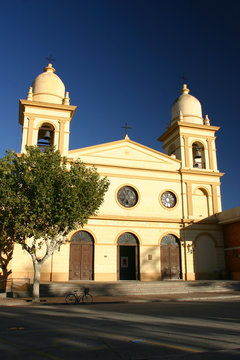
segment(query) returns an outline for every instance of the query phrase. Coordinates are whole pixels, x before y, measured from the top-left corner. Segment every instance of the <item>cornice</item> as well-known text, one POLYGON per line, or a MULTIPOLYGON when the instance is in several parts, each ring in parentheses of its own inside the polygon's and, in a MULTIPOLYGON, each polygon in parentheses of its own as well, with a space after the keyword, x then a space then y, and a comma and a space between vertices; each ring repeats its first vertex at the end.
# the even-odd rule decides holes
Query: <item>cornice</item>
POLYGON ((67 111, 71 113, 71 118, 72 118, 76 110, 77 106, 69 105, 56 104, 52 103, 42 102, 19 99, 19 123, 22 124, 23 124, 23 115, 25 107, 28 106, 36 108, 36 107, 41 108, 50 109, 54 109, 67 111))
POLYGON ((192 175, 207 176, 205 175, 210 176, 221 177, 226 174, 224 173, 211 171, 207 171, 200 169, 202 170, 186 169, 181 169, 178 171, 182 174, 190 174, 192 175))
MULTIPOLYGON (((116 169, 133 170, 144 171, 156 173, 162 173, 177 174, 179 177, 179 169, 169 170, 153 168, 148 168, 129 165, 130 166, 108 164, 93 162, 85 162, 84 160, 84 164, 87 166, 93 166, 99 169, 100 168, 111 168, 116 169)), ((70 164, 75 161, 78 159, 76 159, 67 157, 67 163, 70 164)), ((115 174, 109 174, 109 176, 115 176, 115 174)), ((124 177, 124 174, 116 174, 119 176, 123 175, 124 177)), ((179 179, 175 180, 178 181, 178 180, 179 179)))
POLYGON ((197 124, 181 121, 177 121, 179 122, 174 123, 174 125, 167 129, 158 139, 158 141, 162 142, 173 133, 176 129, 184 128, 191 128, 204 130, 216 132, 217 131, 221 128, 217 126, 205 125, 197 124))
POLYGON ((177 223, 181 224, 182 223, 182 219, 180 218, 166 218, 150 217, 130 216, 129 215, 125 216, 114 215, 100 214, 102 215, 92 216, 91 215, 90 219, 105 220, 119 221, 138 222, 142 222, 161 223, 177 223))

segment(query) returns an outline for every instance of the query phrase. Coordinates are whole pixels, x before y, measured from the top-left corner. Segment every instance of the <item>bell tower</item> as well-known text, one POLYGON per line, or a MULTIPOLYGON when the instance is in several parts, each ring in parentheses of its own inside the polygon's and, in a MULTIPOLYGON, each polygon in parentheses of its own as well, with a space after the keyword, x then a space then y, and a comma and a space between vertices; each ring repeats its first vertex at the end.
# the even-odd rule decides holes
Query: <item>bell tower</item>
POLYGON ((39 146, 43 151, 45 147, 54 146, 63 156, 67 156, 69 148, 69 143, 70 123, 76 109, 76 106, 71 106, 68 92, 65 93, 65 86, 59 77, 55 74, 55 70, 51 64, 48 64, 43 73, 37 76, 29 90, 27 100, 20 100, 19 111, 19 121, 22 126, 22 137, 21 152, 26 152, 26 146, 39 146))
POLYGON ((167 127, 163 135, 160 136, 158 140, 163 143, 164 152, 169 156, 173 155, 182 162, 181 170, 181 178, 183 182, 183 193, 186 197, 184 214, 187 218, 206 217, 221 211, 220 178, 223 174, 218 171, 215 141, 215 134, 219 129, 219 127, 210 125, 210 121, 207 114, 204 121, 202 114, 202 108, 199 100, 189 94, 190 90, 188 89, 186 84, 183 84, 181 94, 174 102, 171 109, 171 123, 167 127), (206 205, 200 207, 200 203, 206 205))

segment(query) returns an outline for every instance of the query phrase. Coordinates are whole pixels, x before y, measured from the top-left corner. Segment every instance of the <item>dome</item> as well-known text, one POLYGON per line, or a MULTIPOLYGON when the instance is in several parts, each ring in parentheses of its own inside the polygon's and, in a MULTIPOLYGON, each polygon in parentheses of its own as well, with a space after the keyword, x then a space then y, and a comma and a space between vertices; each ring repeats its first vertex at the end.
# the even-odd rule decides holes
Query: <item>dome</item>
POLYGON ((58 104, 62 104, 65 94, 65 87, 63 83, 59 77, 55 73, 54 75, 55 70, 52 66, 52 64, 48 64, 48 65, 44 70, 44 72, 37 76, 32 85, 32 100, 35 101, 54 103, 58 104))
POLYGON ((182 94, 175 100, 172 106, 171 111, 171 125, 178 121, 182 121, 187 122, 198 124, 203 124, 202 112, 202 108, 200 103, 198 99, 197 99, 193 96, 189 94, 189 89, 188 89, 186 84, 183 84, 183 87, 181 91, 182 94))

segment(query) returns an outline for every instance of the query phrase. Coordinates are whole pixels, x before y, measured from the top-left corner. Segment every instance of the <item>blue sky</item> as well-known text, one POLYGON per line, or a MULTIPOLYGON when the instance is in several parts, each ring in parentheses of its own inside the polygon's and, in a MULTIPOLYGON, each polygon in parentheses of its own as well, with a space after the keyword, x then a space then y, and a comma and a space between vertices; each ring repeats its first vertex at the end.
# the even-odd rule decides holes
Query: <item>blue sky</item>
POLYGON ((46 57, 51 53, 56 60, 54 67, 70 93, 71 104, 78 106, 71 125, 70 149, 78 148, 118 140, 124 138, 124 130, 120 128, 127 122, 133 128, 129 132, 130 139, 162 152, 162 146, 157 140, 170 120, 170 109, 182 86, 181 77, 184 73, 191 94, 201 101, 204 116, 208 114, 212 124, 221 127, 216 139, 219 170, 226 173, 222 180, 222 201, 224 210, 240 205, 239 185, 240 171, 238 155, 240 126, 239 111, 239 91, 240 77, 239 66, 240 44, 240 1, 234 1, 137 0, 71 0, 67 1, 0 0, 0 51, 1 78, 0 95, 1 108, 0 157, 8 148, 20 152, 21 127, 18 123, 18 99, 26 99, 29 86, 47 64, 46 57))

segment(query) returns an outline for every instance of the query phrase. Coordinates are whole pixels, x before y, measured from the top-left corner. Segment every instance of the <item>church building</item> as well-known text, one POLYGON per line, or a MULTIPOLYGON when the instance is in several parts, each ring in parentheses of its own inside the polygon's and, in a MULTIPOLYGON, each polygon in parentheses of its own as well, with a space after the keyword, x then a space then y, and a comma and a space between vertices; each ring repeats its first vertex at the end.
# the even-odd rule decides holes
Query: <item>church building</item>
MULTIPOLYGON (((133 280, 152 281, 171 279, 193 280, 198 279, 217 279, 221 277, 225 269, 223 236, 222 229, 213 215, 221 211, 220 179, 223 174, 218 171, 215 141, 215 134, 220 128, 211 124, 207 115, 203 119, 201 103, 191 95, 185 83, 179 96, 174 102, 171 109, 171 121, 165 132, 158 139, 162 144, 164 152, 160 152, 133 141, 127 135, 121 140, 77 149, 69 150, 70 126, 76 107, 70 104, 69 94, 60 78, 56 74, 52 64, 48 64, 43 73, 37 76, 29 90, 27 100, 20 100, 19 121, 22 127, 22 139, 21 152, 25 152, 26 145, 36 145, 42 148, 53 145, 70 161, 80 159, 88 166, 94 165, 102 176, 107 176, 110 182, 110 186, 97 216, 90 218, 86 226, 68 234, 68 241, 45 262, 42 267, 41 280, 48 281, 88 280, 101 281, 133 280)), ((31 256, 24 251, 16 244, 12 262, 12 277, 34 277, 31 256)))

